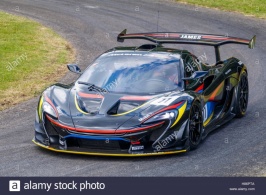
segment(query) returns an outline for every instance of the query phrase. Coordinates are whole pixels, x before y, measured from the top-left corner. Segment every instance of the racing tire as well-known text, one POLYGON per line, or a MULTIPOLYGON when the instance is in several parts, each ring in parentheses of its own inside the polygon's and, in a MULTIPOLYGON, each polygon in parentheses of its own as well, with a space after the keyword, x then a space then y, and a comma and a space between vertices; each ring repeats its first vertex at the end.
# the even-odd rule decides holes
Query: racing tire
POLYGON ((245 72, 241 73, 237 89, 236 110, 235 108, 237 118, 241 118, 241 117, 245 116, 248 104, 249 92, 248 80, 247 73, 244 71, 245 72))
POLYGON ((190 150, 192 150, 196 149, 199 145, 202 139, 203 125, 203 119, 202 115, 201 106, 199 102, 194 102, 191 107, 189 116, 188 127, 188 138, 190 150))

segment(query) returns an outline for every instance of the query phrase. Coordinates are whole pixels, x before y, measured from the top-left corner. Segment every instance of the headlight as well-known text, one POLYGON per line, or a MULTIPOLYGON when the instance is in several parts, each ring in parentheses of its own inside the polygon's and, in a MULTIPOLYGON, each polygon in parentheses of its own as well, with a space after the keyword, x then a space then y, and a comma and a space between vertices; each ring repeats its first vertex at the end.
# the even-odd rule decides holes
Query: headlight
POLYGON ((187 101, 182 101, 178 103, 164 108, 150 115, 147 115, 139 120, 143 123, 149 123, 158 121, 163 120, 169 120, 171 125, 170 129, 171 128, 176 125, 179 120, 180 120, 186 109, 187 103, 187 101))
POLYGON ((54 109, 48 102, 44 102, 43 105, 43 111, 47 113, 55 118, 59 118, 57 116, 57 113, 54 109))
POLYGON ((174 120, 175 121, 178 115, 178 111, 176 110, 168 110, 170 111, 166 111, 158 114, 152 117, 145 121, 143 122, 145 123, 149 123, 158 121, 163 120, 170 120, 172 124, 174 120))
POLYGON ((48 114, 52 117, 54 118, 58 118, 58 113, 56 108, 50 99, 44 94, 40 99, 38 106, 38 107, 36 115, 36 121, 38 122, 43 120, 43 112, 47 113, 48 114), (38 121, 37 119, 38 116, 38 121))

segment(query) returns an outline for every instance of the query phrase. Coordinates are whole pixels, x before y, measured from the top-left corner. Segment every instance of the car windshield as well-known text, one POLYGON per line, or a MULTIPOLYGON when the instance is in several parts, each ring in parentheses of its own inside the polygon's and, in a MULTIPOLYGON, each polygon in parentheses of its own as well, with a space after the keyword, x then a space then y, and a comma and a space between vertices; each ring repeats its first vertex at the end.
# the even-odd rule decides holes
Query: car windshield
POLYGON ((78 81, 90 83, 102 88, 109 92, 121 93, 148 94, 161 93, 174 90, 178 90, 182 88, 182 83, 180 71, 180 59, 178 54, 171 54, 164 52, 138 52, 111 52, 103 55, 98 58, 87 68, 78 81))

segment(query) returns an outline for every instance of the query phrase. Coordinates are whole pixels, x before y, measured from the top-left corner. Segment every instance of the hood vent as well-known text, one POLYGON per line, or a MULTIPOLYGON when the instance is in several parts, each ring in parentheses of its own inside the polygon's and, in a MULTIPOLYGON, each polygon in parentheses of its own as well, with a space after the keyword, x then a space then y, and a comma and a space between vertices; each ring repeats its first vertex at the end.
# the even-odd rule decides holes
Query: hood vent
POLYGON ((136 108, 144 103, 144 101, 121 101, 121 100, 117 102, 107 113, 107 114, 112 115, 114 115, 124 113, 132 110, 136 108))
POLYGON ((85 98, 78 96, 77 97, 77 102, 80 109, 85 112, 89 114, 94 115, 98 114, 98 112, 99 112, 102 101, 102 99, 95 99, 85 98))

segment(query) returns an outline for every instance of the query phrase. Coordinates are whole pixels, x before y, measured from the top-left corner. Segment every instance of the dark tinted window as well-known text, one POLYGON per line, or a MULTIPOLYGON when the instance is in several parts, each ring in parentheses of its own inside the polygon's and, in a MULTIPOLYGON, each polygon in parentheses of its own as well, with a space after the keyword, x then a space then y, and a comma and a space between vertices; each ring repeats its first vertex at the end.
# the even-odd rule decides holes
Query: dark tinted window
POLYGON ((141 52, 116 52, 105 54, 97 59, 93 64, 89 66, 79 80, 82 81, 91 83, 103 88, 104 88, 110 92, 127 93, 159 93, 182 88, 182 84, 179 65, 180 60, 178 55, 171 55, 168 53, 161 52, 156 53, 148 52, 141 52))
MULTIPOLYGON (((184 77, 189 77, 196 71, 202 70, 201 69, 201 62, 194 56, 190 54, 187 54, 183 56, 184 66, 184 77)), ((187 80, 186 83, 186 88, 189 89, 194 87, 198 84, 198 80, 196 79, 194 80, 187 80)))

